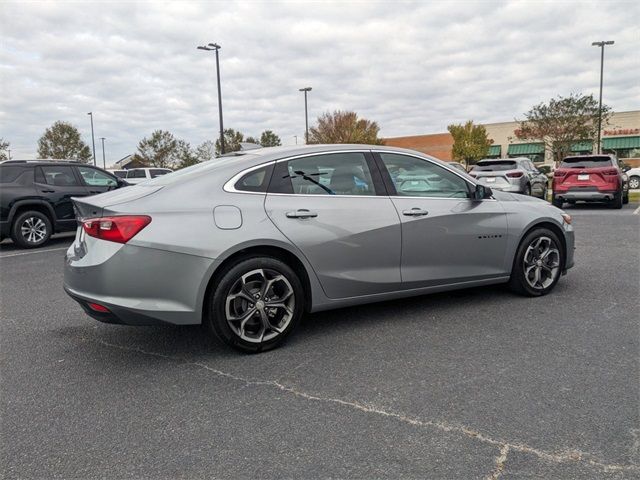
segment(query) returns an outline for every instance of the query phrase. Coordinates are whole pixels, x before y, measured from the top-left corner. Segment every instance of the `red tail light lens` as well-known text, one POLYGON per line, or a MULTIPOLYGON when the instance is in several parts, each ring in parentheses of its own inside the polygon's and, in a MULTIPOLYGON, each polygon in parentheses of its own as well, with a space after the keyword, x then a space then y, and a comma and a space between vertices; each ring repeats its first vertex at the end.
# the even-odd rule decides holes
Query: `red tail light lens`
POLYGON ((515 171, 517 172, 511 172, 506 174, 507 177, 514 178, 519 178, 523 176, 523 172, 519 171, 515 171))
POLYGON ((618 174, 618 170, 614 169, 609 169, 611 170, 606 170, 602 172, 604 175, 609 176, 617 176, 618 174))
POLYGON ((104 240, 125 244, 151 222, 151 217, 147 216, 112 216, 110 217, 93 218, 82 221, 83 228, 87 235, 104 240))
POLYGON ((566 176, 567 172, 565 171, 560 170, 556 170, 554 173, 554 178, 560 178, 566 176))

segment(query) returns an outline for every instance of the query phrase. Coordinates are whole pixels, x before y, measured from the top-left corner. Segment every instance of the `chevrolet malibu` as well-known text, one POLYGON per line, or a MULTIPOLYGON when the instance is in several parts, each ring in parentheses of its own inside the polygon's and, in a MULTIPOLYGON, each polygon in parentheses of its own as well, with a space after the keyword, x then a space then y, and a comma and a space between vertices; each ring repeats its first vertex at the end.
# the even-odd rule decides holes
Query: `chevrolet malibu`
POLYGON ((253 150, 215 159, 126 189, 74 200, 79 223, 75 241, 66 254, 64 289, 89 315, 102 322, 131 325, 205 323, 216 336, 237 349, 256 352, 276 347, 292 332, 305 313, 455 289, 506 283, 516 292, 533 297, 548 294, 573 263, 574 237, 570 216, 540 199, 492 190, 461 171, 431 157, 410 150, 364 145, 317 145, 253 150))

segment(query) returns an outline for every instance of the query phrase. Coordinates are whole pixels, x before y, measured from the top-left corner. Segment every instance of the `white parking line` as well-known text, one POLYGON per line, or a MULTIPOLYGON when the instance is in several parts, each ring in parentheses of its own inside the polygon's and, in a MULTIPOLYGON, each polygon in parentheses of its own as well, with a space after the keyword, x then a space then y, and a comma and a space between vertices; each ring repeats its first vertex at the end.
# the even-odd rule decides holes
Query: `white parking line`
POLYGON ((639 215, 640 213, 640 206, 634 210, 633 213, 635 215, 639 215))
POLYGON ((1 255, 0 258, 5 258, 17 256, 28 255, 43 253, 54 251, 66 250, 69 248, 67 247, 60 247, 62 248, 57 248, 44 250, 40 250, 25 252, 15 253, 11 254, 1 255))

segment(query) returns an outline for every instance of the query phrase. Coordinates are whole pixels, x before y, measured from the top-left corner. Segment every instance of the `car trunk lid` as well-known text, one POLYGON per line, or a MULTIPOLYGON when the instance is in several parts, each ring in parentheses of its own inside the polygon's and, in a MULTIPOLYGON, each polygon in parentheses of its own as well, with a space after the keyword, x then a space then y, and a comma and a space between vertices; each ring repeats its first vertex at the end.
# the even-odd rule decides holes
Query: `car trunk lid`
POLYGON ((97 195, 86 197, 76 197, 72 198, 75 213, 78 219, 94 218, 103 216, 106 208, 142 198, 152 194, 162 189, 163 185, 154 185, 152 186, 131 186, 97 195))

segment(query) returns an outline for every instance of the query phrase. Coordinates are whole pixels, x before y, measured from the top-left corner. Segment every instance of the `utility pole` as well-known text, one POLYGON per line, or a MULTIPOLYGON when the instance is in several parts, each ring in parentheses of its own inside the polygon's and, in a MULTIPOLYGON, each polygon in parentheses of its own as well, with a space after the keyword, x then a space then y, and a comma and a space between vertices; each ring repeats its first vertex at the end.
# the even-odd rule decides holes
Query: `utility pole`
POLYGON ((94 132, 93 117, 92 112, 88 112, 87 115, 89 115, 91 120, 91 129, 92 141, 93 159, 93 163, 95 167, 96 165, 96 160, 95 143, 94 132))
POLYGON ((597 150, 598 154, 602 153, 601 140, 602 116, 602 107, 603 85, 603 73, 604 53, 604 49, 605 45, 613 45, 615 41, 600 41, 598 42, 593 42, 591 46, 597 46, 601 48, 600 80, 599 99, 598 127, 597 150))
POLYGON ((105 137, 100 137, 100 138, 102 142, 102 146, 103 162, 103 168, 106 169, 106 165, 105 146, 105 137))
POLYGON ((218 102, 219 114, 220 136, 220 148, 221 154, 225 154, 225 144, 224 137, 223 116, 222 110, 221 87, 220 75, 219 58, 219 50, 221 49, 220 45, 214 43, 210 43, 206 46, 198 46, 197 49, 208 51, 215 51, 216 65, 217 84, 218 102))
POLYGON ((312 87, 307 87, 299 89, 299 91, 304 92, 305 110, 305 144, 308 144, 309 137, 308 136, 308 109, 307 96, 308 92, 312 90, 312 87))

